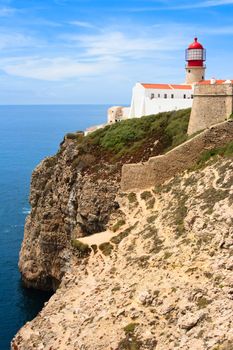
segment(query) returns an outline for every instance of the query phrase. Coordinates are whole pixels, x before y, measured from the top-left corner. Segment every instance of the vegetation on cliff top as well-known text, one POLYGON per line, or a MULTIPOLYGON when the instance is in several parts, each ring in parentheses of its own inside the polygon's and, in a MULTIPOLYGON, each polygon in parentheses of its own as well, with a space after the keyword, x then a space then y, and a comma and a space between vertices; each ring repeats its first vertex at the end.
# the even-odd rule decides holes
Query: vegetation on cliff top
POLYGON ((217 161, 218 157, 232 157, 233 155, 233 140, 222 147, 220 147, 209 150, 202 152, 197 163, 193 168, 193 170, 195 170, 203 168, 209 160, 217 161))
POLYGON ((182 143, 188 139, 187 130, 191 109, 183 109, 185 110, 174 111, 161 113, 140 118, 129 119, 112 125, 108 125, 104 128, 97 130, 85 137, 80 135, 80 133, 73 134, 69 134, 65 137, 77 141, 77 146, 81 154, 89 154, 97 156, 98 160, 110 161, 110 163, 121 162, 135 162, 147 160, 149 157, 164 153, 170 149, 182 143))

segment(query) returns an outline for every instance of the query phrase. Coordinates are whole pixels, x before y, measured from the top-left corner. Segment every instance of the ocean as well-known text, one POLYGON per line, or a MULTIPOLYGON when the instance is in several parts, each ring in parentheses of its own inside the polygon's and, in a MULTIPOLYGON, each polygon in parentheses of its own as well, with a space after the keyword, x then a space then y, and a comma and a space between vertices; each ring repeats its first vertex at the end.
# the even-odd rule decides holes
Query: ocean
POLYGON ((16 333, 18 329, 28 321, 34 318, 41 309, 45 301, 49 300, 50 294, 23 288, 20 281, 20 275, 18 269, 18 256, 23 236, 25 217, 31 211, 28 201, 30 186, 30 179, 32 171, 42 159, 56 153, 65 133, 84 129, 89 126, 104 123, 106 118, 107 105, 48 105, 44 106, 0 106, 0 326, 0 350, 10 350, 10 341, 16 333))

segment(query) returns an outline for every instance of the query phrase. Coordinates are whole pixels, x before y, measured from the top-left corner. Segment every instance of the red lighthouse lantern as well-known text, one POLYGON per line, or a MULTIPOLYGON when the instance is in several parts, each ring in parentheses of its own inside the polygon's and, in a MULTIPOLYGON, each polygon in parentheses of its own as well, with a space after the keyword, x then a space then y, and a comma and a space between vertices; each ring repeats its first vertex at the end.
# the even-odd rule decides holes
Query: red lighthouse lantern
POLYGON ((193 43, 189 45, 188 49, 186 49, 186 60, 189 67, 198 66, 204 67, 204 62, 206 59, 206 51, 201 44, 197 41, 199 39, 195 38, 193 43))
POLYGON ((189 45, 188 49, 186 49, 186 57, 185 57, 187 62, 186 69, 186 83, 191 84, 199 81, 204 80, 205 72, 205 65, 204 63, 206 59, 206 51, 203 46, 199 43, 197 38, 194 38, 194 42, 189 45))

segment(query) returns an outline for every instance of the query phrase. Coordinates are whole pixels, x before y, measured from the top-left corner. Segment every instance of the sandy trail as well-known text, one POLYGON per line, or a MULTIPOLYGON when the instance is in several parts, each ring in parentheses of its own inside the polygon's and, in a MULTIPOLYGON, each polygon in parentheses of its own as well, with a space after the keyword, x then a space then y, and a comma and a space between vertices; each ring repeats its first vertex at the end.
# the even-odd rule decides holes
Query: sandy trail
POLYGON ((85 244, 92 245, 99 245, 106 242, 110 241, 110 239, 118 234, 117 232, 113 232, 109 230, 98 233, 94 234, 90 235, 92 236, 88 236, 81 238, 77 239, 81 242, 85 244))

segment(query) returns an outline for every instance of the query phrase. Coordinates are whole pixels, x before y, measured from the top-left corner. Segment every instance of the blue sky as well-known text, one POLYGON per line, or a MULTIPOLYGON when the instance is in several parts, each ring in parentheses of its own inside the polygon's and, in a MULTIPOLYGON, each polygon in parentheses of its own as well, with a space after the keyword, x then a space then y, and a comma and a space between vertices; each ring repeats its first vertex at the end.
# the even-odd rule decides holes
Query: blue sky
POLYGON ((196 35, 207 50, 207 77, 226 78, 233 78, 233 0, 197 0, 193 1, 175 0, 123 0, 101 0, 0 0, 0 104, 23 104, 92 103, 129 104, 132 87, 137 81, 146 82, 184 82, 184 50, 196 35))

